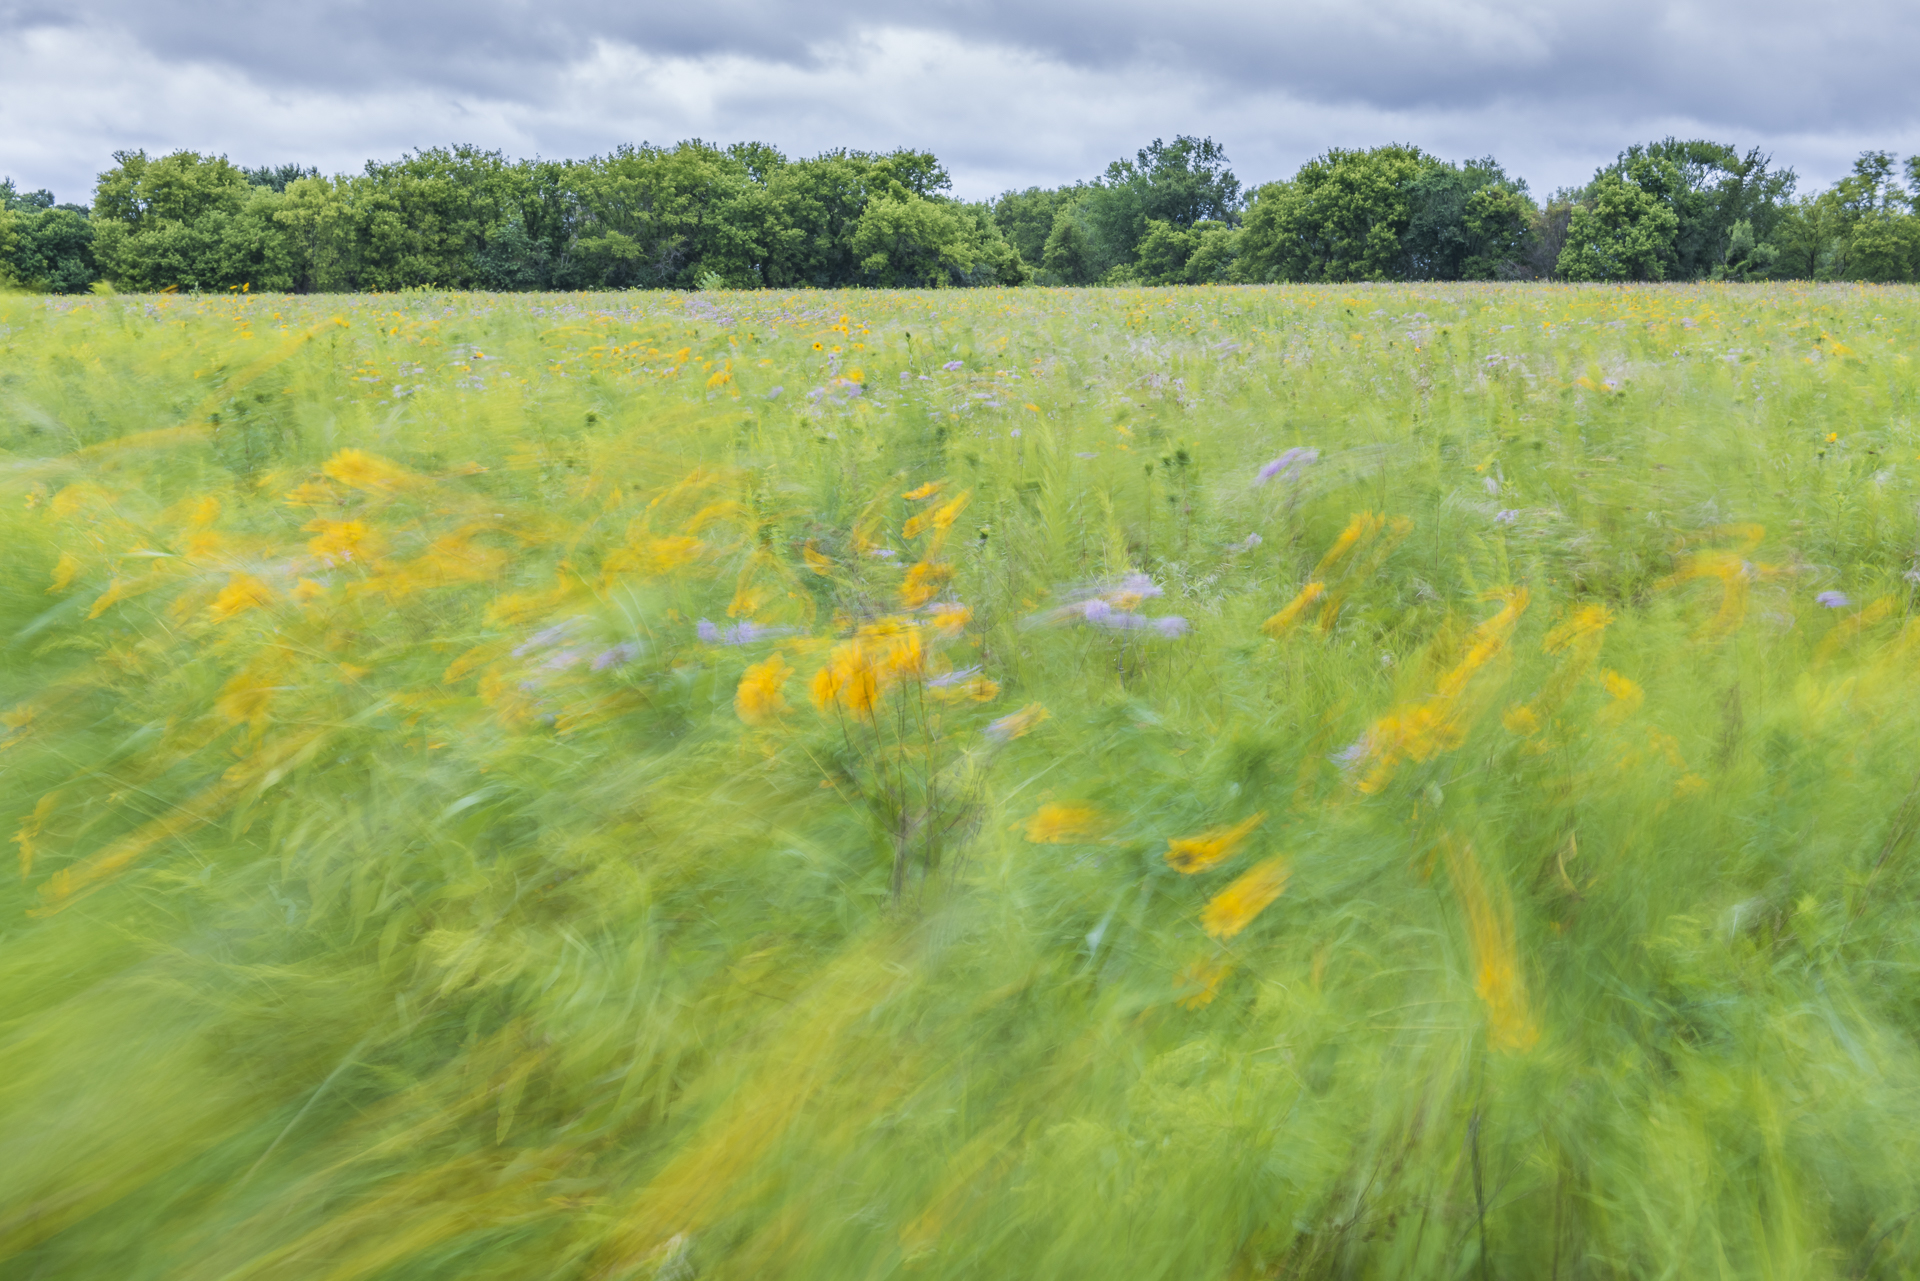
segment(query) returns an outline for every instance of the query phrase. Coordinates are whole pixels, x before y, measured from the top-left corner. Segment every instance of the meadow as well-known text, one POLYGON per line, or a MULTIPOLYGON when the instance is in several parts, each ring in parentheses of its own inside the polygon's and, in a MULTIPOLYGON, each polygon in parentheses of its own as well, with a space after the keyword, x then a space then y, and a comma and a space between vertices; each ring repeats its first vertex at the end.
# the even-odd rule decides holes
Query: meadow
POLYGON ((15 1279, 1382 1278, 1900 1277, 1920 1272, 1920 764, 1917 295, 1903 287, 1449 285, 887 292, 0 298, 0 815, 18 862, 0 881, 0 1272, 15 1279))

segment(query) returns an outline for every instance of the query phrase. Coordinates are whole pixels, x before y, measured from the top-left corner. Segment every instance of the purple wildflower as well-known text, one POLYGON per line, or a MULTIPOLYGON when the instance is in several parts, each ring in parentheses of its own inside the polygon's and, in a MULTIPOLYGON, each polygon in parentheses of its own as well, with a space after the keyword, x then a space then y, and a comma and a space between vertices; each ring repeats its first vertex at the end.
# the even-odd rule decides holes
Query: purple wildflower
POLYGON ((955 360, 946 363, 941 367, 948 372, 957 372, 963 368, 963 361, 955 360))
POLYGON ((1495 514, 1494 520, 1498 523, 1510 525, 1516 523, 1520 512, 1516 509, 1504 509, 1495 514))
POLYGON ((1318 449, 1311 447, 1293 447, 1259 469, 1254 484, 1264 484, 1278 476, 1294 479, 1308 465, 1316 461, 1319 456, 1318 449))
POLYGON ((523 657, 535 650, 547 648, 557 644, 563 640, 582 623, 586 621, 583 617, 574 617, 549 627, 533 635, 511 652, 514 657, 523 657))
POLYGON ((1152 627, 1160 636, 1171 639, 1183 636, 1191 630, 1191 625, 1185 617, 1169 615, 1150 620, 1152 627))
POLYGON ((633 659, 637 655, 638 645, 632 642, 624 642, 598 654, 591 660, 591 670, 596 672, 603 671, 610 667, 622 666, 633 659))
POLYGON ((984 669, 980 666, 976 665, 956 670, 928 679, 925 684, 931 688, 944 688, 960 684, 979 674, 984 669))
POLYGON ((700 639, 705 643, 732 646, 743 646, 763 640, 793 635, 797 630, 792 628, 763 626, 749 621, 743 621, 723 631, 703 617, 698 621, 696 629, 700 639))
POLYGON ((1835 590, 1820 592, 1816 597, 1816 601, 1821 605, 1830 609, 1838 609, 1847 607, 1852 603, 1849 597, 1842 592, 1835 590))
POLYGON ((782 393, 784 389, 783 386, 777 385, 765 393, 765 398, 769 400, 776 400, 782 393))

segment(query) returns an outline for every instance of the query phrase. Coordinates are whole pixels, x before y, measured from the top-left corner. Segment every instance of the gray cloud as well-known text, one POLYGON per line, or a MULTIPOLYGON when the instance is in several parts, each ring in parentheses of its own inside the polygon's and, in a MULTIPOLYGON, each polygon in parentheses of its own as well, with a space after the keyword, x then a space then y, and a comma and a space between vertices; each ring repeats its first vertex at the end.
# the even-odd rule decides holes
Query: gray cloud
POLYGON ((1244 179, 1278 177, 1324 147, 1407 140, 1451 156, 1494 153, 1541 188, 1579 180, 1626 142, 1672 132, 1765 146, 1815 180, 1831 179, 1859 147, 1920 145, 1920 122, 1905 66, 1920 15, 1884 0, 1829 11, 1768 0, 1628 0, 1614 5, 1506 0, 1300 0, 1282 5, 1227 2, 1183 11, 1145 0, 911 0, 888 7, 882 23, 838 5, 712 0, 702 6, 513 0, 263 3, 228 0, 85 0, 0 8, 0 171, 76 194, 116 145, 223 150, 250 162, 299 157, 337 168, 413 146, 467 139, 518 154, 583 154, 627 140, 756 136, 800 154, 830 145, 924 145, 941 152, 968 194, 989 194, 996 183, 1057 182, 1083 176, 1155 135, 1210 132, 1226 142, 1244 179))

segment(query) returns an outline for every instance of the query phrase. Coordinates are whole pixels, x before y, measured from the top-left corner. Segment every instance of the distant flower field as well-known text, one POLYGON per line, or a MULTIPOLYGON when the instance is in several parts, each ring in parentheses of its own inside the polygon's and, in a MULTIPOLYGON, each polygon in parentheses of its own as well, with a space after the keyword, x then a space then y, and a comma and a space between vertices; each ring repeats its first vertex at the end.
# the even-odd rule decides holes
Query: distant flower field
POLYGON ((1906 1277, 1920 1270, 1920 370, 1920 295, 1901 287, 1323 287, 1084 291, 0 298, 0 827, 18 858, 0 883, 0 1274, 25 1278, 582 1278, 1906 1277))

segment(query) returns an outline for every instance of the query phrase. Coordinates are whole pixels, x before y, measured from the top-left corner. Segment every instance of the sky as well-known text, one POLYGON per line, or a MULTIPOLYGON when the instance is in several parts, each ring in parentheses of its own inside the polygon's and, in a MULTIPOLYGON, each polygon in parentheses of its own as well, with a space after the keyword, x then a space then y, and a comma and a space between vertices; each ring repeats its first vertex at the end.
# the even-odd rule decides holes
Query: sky
POLYGON ((1835 8, 1781 0, 1371 0, 1219 0, 1192 7, 1140 0, 914 0, 864 7, 769 0, 567 0, 0 0, 0 175, 82 204, 116 149, 200 150, 247 166, 296 162, 342 173, 422 147, 468 142, 516 156, 585 157, 626 142, 765 141, 796 157, 835 147, 933 150, 965 198, 1088 178, 1157 137, 1190 134, 1220 140, 1245 185, 1284 177, 1325 149, 1407 142, 1452 160, 1492 154, 1540 195, 1584 181, 1628 143, 1674 135, 1759 147, 1799 173, 1803 192, 1832 182, 1863 148, 1920 153, 1920 98, 1910 88, 1920 9, 1909 0, 1860 0, 1835 8))

